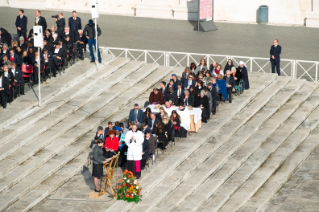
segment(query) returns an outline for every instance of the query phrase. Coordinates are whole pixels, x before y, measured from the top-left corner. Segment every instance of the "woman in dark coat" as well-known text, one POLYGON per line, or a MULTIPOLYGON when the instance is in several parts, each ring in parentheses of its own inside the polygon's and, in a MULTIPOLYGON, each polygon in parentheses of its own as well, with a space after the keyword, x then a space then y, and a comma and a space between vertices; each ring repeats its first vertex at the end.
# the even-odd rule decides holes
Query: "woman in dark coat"
POLYGON ((205 94, 205 90, 202 90, 200 94, 199 101, 199 106, 202 111, 202 122, 207 123, 207 119, 209 116, 210 110, 209 112, 209 107, 208 98, 205 94))
POLYGON ((144 113, 142 115, 142 124, 143 122, 147 123, 148 121, 149 118, 150 120, 151 109, 150 108, 146 108, 144 113))
POLYGON ((231 68, 234 67, 233 63, 231 59, 228 59, 228 60, 225 66, 224 71, 224 73, 225 75, 227 70, 231 71, 231 68))
POLYGON ((103 144, 103 140, 99 139, 97 139, 97 144, 93 149, 93 165, 92 176, 94 177, 95 191, 96 192, 100 192, 99 186, 100 182, 100 179, 103 175, 103 163, 105 163, 109 160, 103 156, 103 148, 102 150, 103 144))
POLYGON ((162 121, 166 135, 167 135, 167 140, 170 141, 172 140, 172 124, 168 117, 168 115, 164 115, 162 119, 162 121))
POLYGON ((158 142, 158 147, 160 147, 162 149, 166 149, 167 147, 168 142, 166 132, 165 134, 165 130, 162 122, 158 122, 156 125, 155 133, 154 133, 155 135, 153 136, 157 136, 158 142))
POLYGON ((239 71, 241 73, 243 81, 244 81, 244 86, 243 86, 245 90, 249 89, 249 85, 248 72, 246 66, 244 62, 240 61, 239 64, 239 68, 238 66, 237 71, 235 77, 237 78, 237 79, 239 83, 240 78, 239 80, 238 77, 237 77, 236 76, 239 71))

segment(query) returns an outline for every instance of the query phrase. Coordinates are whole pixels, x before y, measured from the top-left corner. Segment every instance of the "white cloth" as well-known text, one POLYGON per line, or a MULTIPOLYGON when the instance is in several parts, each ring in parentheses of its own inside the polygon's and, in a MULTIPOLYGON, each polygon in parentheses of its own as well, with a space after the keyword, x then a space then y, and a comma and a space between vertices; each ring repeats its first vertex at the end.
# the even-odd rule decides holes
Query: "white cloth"
POLYGON ((240 60, 239 65, 244 65, 246 68, 246 64, 242 61, 241 62, 240 60))
POLYGON ((0 79, 0 88, 2 88, 2 76, 0 79))
POLYGON ((128 131, 125 136, 125 142, 128 147, 127 154, 127 160, 130 160, 137 161, 142 159, 142 151, 143 147, 144 137, 143 133, 140 131, 135 132, 129 131, 128 131), (135 140, 136 141, 131 141, 132 136, 134 136, 135 140))
MULTIPOLYGON (((170 119, 171 114, 173 110, 177 110, 176 111, 181 117, 181 121, 185 120, 185 126, 186 127, 182 126, 186 129, 187 125, 188 127, 187 131, 188 130, 190 125, 190 116, 193 115, 194 115, 194 123, 196 124, 201 118, 202 110, 199 108, 193 108, 192 110, 188 110, 188 107, 186 107, 184 111, 180 111, 178 107, 172 106, 171 108, 167 108, 163 107, 164 109, 167 113, 170 119), (189 112, 187 113, 182 113, 187 110, 189 112), (186 122, 188 122, 188 126, 186 123, 186 122), (182 112, 181 114, 179 113, 182 112)), ((153 108, 156 106, 154 105, 149 105, 148 108, 150 108, 153 113, 160 113, 159 108, 157 109, 153 108)), ((145 112, 145 109, 144 110, 145 112)))
MULTIPOLYGON (((179 110, 179 108, 175 111, 179 114, 181 118, 181 125, 180 123, 181 127, 182 127, 186 130, 188 131, 190 128, 190 112, 187 107, 186 109, 185 107, 184 111, 179 110)), ((196 121, 195 123, 197 123, 196 121)))

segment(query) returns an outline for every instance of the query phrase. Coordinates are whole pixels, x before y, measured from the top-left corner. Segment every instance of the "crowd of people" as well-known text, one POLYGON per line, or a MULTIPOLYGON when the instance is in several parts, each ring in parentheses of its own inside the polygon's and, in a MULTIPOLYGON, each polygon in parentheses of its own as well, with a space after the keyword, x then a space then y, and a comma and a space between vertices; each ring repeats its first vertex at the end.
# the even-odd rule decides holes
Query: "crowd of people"
MULTIPOLYGON (((62 12, 53 17, 56 22, 56 26, 52 26, 48 28, 45 17, 41 16, 41 11, 36 9, 35 16, 35 20, 34 25, 38 26, 42 26, 43 36, 43 47, 40 48, 40 54, 38 48, 34 47, 34 38, 33 29, 27 30, 28 19, 24 14, 24 10, 21 8, 15 22, 15 26, 17 30, 17 36, 12 35, 5 29, 0 27, 0 92, 1 106, 6 108, 7 102, 11 102, 20 95, 24 95, 24 90, 25 80, 33 84, 38 84, 39 73, 41 76, 41 81, 45 81, 49 78, 56 77, 58 71, 67 66, 73 56, 78 55, 79 59, 83 60, 86 49, 88 43, 91 57, 91 62, 95 62, 93 50, 96 46, 96 40, 95 25, 91 18, 82 30, 82 25, 81 18, 77 16, 77 12, 73 10, 72 15, 66 22, 62 12)), ((100 53, 98 50, 98 62, 102 63, 100 53)), ((101 30, 98 26, 97 31, 99 37, 101 34, 101 30)))
POLYGON ((93 155, 93 169, 92 174, 94 178, 95 188, 96 193, 100 191, 99 184, 99 180, 103 175, 103 163, 107 162, 120 151, 119 166, 126 167, 138 180, 141 176, 141 172, 147 164, 149 158, 155 154, 155 149, 158 148, 164 152, 167 148, 170 141, 174 142, 175 137, 187 137, 187 132, 182 123, 190 119, 184 120, 188 117, 183 115, 183 111, 188 110, 192 107, 196 107, 201 109, 201 121, 205 123, 210 119, 211 114, 215 115, 217 105, 222 101, 226 101, 232 102, 232 95, 234 86, 242 82, 244 89, 249 89, 249 82, 247 69, 245 64, 241 61, 236 69, 232 60, 228 60, 223 70, 222 65, 214 62, 208 67, 205 60, 202 58, 198 66, 194 63, 187 67, 180 78, 175 74, 171 74, 171 80, 167 83, 164 81, 160 82, 159 88, 154 88, 144 106, 144 111, 140 108, 138 104, 134 104, 134 108, 130 110, 127 123, 127 126, 119 122, 115 122, 115 127, 111 121, 105 129, 101 126, 98 127, 96 134, 91 144, 93 155), (150 105, 158 106, 158 112, 152 111, 150 105), (169 115, 166 111, 171 111, 169 115))

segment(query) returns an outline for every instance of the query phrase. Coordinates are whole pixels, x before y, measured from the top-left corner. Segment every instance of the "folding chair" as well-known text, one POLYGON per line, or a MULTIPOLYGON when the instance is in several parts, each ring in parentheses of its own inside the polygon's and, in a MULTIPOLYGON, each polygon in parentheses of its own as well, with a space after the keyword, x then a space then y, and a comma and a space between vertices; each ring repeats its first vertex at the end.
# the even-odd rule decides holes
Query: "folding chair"
POLYGON ((28 64, 22 64, 21 68, 21 72, 25 73, 21 76, 24 78, 28 78, 28 83, 30 87, 31 85, 31 80, 33 83, 32 78, 33 70, 33 66, 28 64))

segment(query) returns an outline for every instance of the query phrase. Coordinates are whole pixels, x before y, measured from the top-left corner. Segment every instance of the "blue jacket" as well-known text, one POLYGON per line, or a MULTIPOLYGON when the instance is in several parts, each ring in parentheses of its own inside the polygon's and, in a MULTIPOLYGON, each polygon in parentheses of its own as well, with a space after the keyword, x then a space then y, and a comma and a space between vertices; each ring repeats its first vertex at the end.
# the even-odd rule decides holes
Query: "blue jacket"
POLYGON ((74 32, 78 33, 78 30, 81 29, 82 29, 81 20, 78 16, 74 22, 74 18, 72 17, 70 17, 68 21, 68 24, 70 28, 70 30, 73 34, 74 32))
POLYGON ((224 100, 227 100, 228 98, 228 94, 225 80, 223 79, 219 80, 216 80, 216 81, 218 85, 219 89, 218 93, 222 93, 222 94, 224 98, 224 100))
MULTIPOLYGON (((142 117, 143 111, 140 109, 138 109, 137 121, 140 123, 142 123, 142 117)), ((135 121, 135 116, 134 111, 136 110, 132 109, 130 112, 129 117, 129 121, 135 121)))
POLYGON ((276 48, 274 45, 272 45, 270 51, 270 61, 273 61, 272 57, 271 59, 272 54, 275 58, 274 61, 276 62, 280 62, 281 46, 279 45, 278 44, 276 48))

